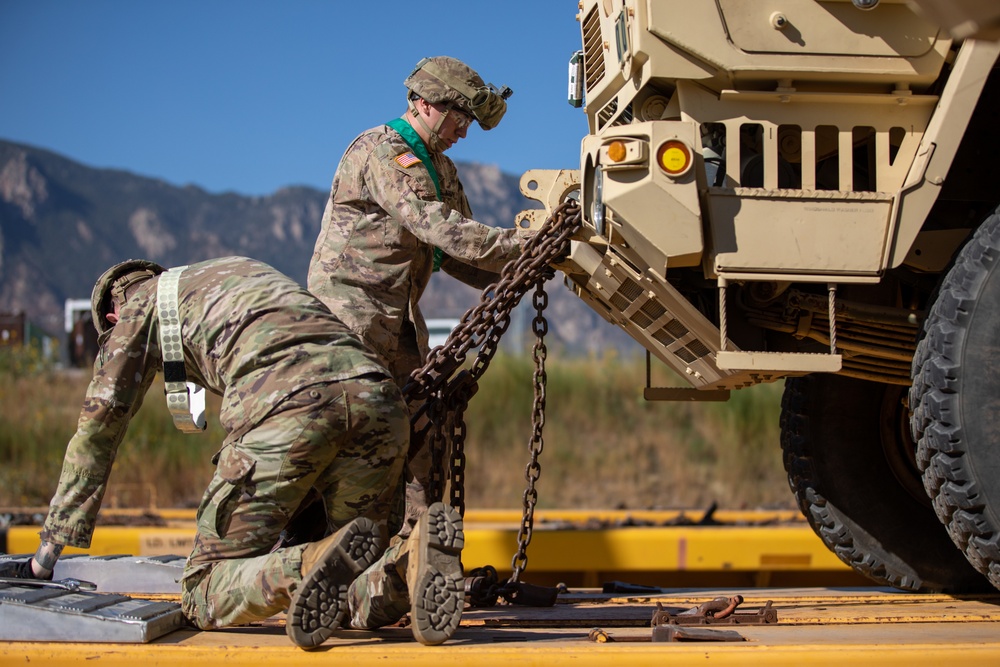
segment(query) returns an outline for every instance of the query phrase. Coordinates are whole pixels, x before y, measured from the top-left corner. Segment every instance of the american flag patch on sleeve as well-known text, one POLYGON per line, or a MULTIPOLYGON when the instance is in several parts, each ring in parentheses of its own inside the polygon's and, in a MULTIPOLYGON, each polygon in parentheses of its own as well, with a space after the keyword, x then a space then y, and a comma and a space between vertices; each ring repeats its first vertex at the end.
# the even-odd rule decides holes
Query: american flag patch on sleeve
POLYGON ((407 152, 396 157, 395 160, 398 164, 405 168, 407 168, 421 161, 412 152, 407 152))

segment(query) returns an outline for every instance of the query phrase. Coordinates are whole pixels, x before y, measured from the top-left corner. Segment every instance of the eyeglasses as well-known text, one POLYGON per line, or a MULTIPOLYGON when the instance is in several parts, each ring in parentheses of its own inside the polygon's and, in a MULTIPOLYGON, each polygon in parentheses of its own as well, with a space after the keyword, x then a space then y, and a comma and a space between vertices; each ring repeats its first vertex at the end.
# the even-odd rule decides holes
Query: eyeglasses
POLYGON ((466 130, 473 122, 473 117, 455 107, 449 107, 450 114, 454 119, 457 130, 466 130))
POLYGON ((461 131, 467 129, 472 123, 474 118, 462 110, 455 106, 451 105, 440 105, 435 105, 441 113, 448 113, 448 117, 452 118, 457 130, 461 131))

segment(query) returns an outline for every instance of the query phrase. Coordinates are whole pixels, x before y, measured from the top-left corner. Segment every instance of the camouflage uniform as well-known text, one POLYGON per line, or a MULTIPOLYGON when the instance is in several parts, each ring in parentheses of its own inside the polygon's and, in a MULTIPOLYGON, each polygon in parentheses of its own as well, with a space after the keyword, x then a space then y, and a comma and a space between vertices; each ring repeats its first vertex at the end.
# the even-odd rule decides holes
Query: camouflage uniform
MULTIPOLYGON (((471 219, 471 211, 452 161, 441 153, 429 153, 439 177, 442 199, 438 202, 433 180, 420 161, 405 167, 397 157, 411 153, 411 148, 396 130, 384 125, 363 133, 351 144, 338 167, 309 270, 308 288, 374 349, 402 387, 413 370, 422 366, 428 354, 427 331, 418 303, 432 273, 435 247, 444 251, 441 269, 480 290, 496 280, 503 265, 521 254, 517 230, 492 228, 471 219)), ((405 537, 411 524, 428 503, 424 493, 429 478, 430 456, 425 447, 411 447, 407 476, 405 537)), ((355 612, 355 624, 368 627, 394 622, 407 610, 401 600, 397 611, 377 622, 363 623, 355 612)), ((393 545, 387 553, 389 559, 400 546, 393 545)), ((366 579, 362 576, 355 586, 366 586, 366 579)), ((386 594, 400 600, 399 591, 386 594)))
POLYGON ((337 169, 308 272, 308 289, 370 344, 398 379, 404 379, 427 355, 427 329, 417 304, 432 275, 435 247, 444 252, 441 269, 468 284, 481 289, 495 281, 504 265, 521 254, 518 230, 493 228, 474 221, 454 163, 442 153, 429 153, 440 180, 441 200, 437 199, 435 184, 420 160, 395 159, 413 152, 402 136, 389 126, 380 126, 362 133, 348 148, 337 169))
MULTIPOLYGON (((421 60, 407 78, 409 115, 428 133, 427 144, 404 117, 368 130, 355 139, 342 158, 334 178, 308 274, 308 288, 372 346, 402 388, 413 371, 423 365, 429 351, 427 330, 418 303, 433 271, 439 268, 479 290, 496 281, 502 266, 521 255, 521 239, 518 230, 494 228, 475 222, 454 165, 442 152, 447 146, 438 134, 444 114, 431 129, 414 106, 417 98, 475 118, 483 129, 495 127, 505 113, 510 89, 487 86, 476 72, 455 58, 439 56, 421 60)), ((425 444, 412 434, 407 463, 405 494, 401 492, 396 502, 405 501, 405 521, 384 556, 355 581, 349 592, 354 627, 371 628, 394 622, 408 610, 408 595, 403 579, 409 546, 405 539, 429 503, 426 495, 432 459, 425 444)), ((420 406, 410 405, 411 414, 420 406)))
MULTIPOLYGON (((471 211, 452 161, 441 153, 429 153, 439 177, 442 200, 438 202, 433 180, 420 161, 404 167, 395 159, 410 152, 410 147, 396 130, 384 125, 363 133, 350 146, 338 167, 308 273, 308 288, 378 353, 401 387, 414 369, 420 367, 428 355, 427 331, 418 303, 432 273, 435 247, 444 251, 441 269, 480 290, 495 281, 504 265, 521 254, 517 230, 493 228, 471 220, 471 211)), ((427 478, 410 463, 410 472, 420 479, 427 478)))
MULTIPOLYGON (((313 487, 322 495, 331 531, 363 514, 384 525, 401 470, 408 437, 407 415, 398 389, 363 343, 320 303, 296 283, 265 264, 235 256, 191 265, 181 274, 179 292, 185 366, 189 380, 223 396, 219 421, 229 434, 214 459, 218 467, 198 509, 196 540, 182 579, 182 608, 189 619, 204 630, 266 618, 287 608, 301 578, 302 545, 272 550, 287 522, 313 487)), ((42 533, 42 540, 84 548, 89 545, 117 448, 162 362, 155 305, 158 276, 141 283, 122 309, 118 323, 101 336, 101 349, 75 434, 68 446, 61 476, 42 533)))

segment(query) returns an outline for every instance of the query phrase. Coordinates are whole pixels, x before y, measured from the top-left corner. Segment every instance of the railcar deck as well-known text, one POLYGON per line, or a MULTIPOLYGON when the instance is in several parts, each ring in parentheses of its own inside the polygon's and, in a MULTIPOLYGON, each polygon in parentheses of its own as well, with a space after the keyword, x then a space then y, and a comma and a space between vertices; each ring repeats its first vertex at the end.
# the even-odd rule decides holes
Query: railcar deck
MULTIPOLYGON (((171 665, 242 665, 383 664, 395 660, 412 665, 487 664, 679 664, 766 665, 884 664, 1000 664, 1000 593, 972 596, 914 594, 867 585, 831 555, 795 513, 715 513, 712 525, 699 525, 699 513, 540 512, 524 579, 532 583, 566 582, 555 607, 536 608, 507 605, 467 609, 454 639, 439 647, 421 647, 403 625, 373 632, 341 630, 315 651, 302 651, 287 639, 281 614, 260 624, 209 632, 179 626, 149 640, 132 642, 78 641, 79 635, 56 641, 0 641, 0 664, 171 665), (729 621, 690 625, 677 616, 718 598, 743 597, 729 621), (748 624, 766 611, 771 623, 748 624), (674 641, 652 641, 672 634, 674 641), (773 583, 798 579, 807 583, 773 583)), ((143 568, 160 572, 179 572, 183 559, 141 552, 183 547, 192 530, 190 513, 159 512, 156 527, 134 525, 100 526, 89 556, 65 559, 69 574, 96 567, 109 575, 94 595, 118 592, 149 603, 156 612, 178 602, 178 591, 142 592, 156 585, 134 573, 143 568)), ((517 512, 470 512, 467 516, 466 567, 508 561, 515 547, 517 512)), ((9 552, 30 553, 37 542, 37 526, 9 526, 5 535, 9 552)), ((16 612, 0 593, 0 616, 16 612)))
POLYGON ((977 665, 1000 664, 1000 596, 973 598, 908 594, 873 588, 842 589, 808 588, 804 589, 668 590, 649 596, 618 597, 585 590, 564 595, 556 607, 539 609, 508 606, 467 610, 454 639, 439 647, 425 647, 415 643, 407 627, 392 627, 375 632, 339 631, 317 650, 305 652, 289 643, 280 616, 258 625, 210 632, 181 628, 145 644, 49 642, 0 642, 0 664, 168 665, 172 667, 241 664, 257 665, 388 664, 395 660, 411 665, 489 664, 604 665, 613 663, 635 665, 655 664, 790 665, 862 664, 867 665, 977 665), (743 607, 758 608, 771 601, 779 619, 771 625, 706 626, 711 631, 737 632, 742 641, 698 641, 652 642, 649 622, 657 602, 666 607, 691 607, 719 595, 744 594, 743 607))

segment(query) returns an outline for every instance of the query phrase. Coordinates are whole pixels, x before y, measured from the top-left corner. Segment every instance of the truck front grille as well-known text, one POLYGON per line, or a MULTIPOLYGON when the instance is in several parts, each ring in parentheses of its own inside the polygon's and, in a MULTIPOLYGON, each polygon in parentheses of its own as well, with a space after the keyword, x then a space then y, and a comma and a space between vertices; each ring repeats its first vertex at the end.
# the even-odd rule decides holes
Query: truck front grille
POLYGON ((603 44, 598 8, 596 4, 582 23, 582 32, 584 52, 585 89, 589 92, 603 79, 605 72, 603 44))

